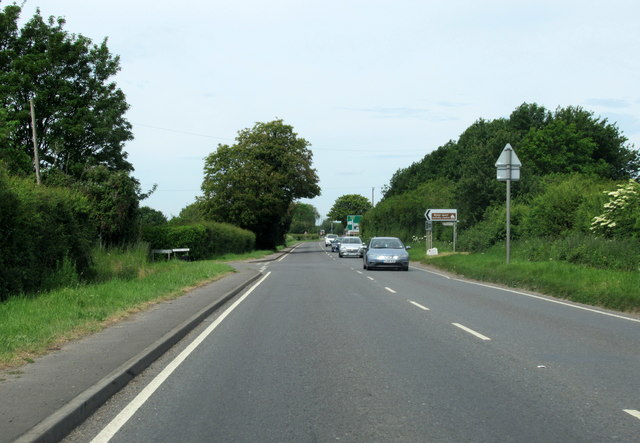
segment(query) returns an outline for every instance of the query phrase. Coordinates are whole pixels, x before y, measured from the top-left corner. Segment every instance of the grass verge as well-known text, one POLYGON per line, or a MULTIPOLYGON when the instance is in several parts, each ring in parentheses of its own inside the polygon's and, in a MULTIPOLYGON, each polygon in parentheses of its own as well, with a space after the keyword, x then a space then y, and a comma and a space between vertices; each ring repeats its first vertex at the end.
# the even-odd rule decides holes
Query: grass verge
POLYGON ((421 262, 468 278, 502 284, 510 287, 526 289, 577 302, 625 312, 640 313, 640 272, 605 270, 559 261, 529 261, 516 258, 511 258, 511 263, 507 265, 503 249, 496 248, 488 252, 468 255, 457 254, 429 257, 422 256, 417 259, 421 262))
POLYGON ((12 368, 31 362, 35 358, 58 348, 65 342, 99 331, 116 322, 155 303, 176 298, 194 288, 221 278, 235 269, 223 262, 263 258, 274 253, 271 249, 241 254, 228 254, 209 261, 186 262, 178 260, 147 262, 145 247, 138 246, 130 250, 98 250, 93 253, 98 265, 97 284, 79 284, 34 295, 16 296, 0 304, 0 369, 12 368))
POLYGON ((66 341, 96 332, 117 321, 154 303, 178 297, 193 288, 220 278, 233 271, 232 267, 220 261, 263 257, 274 251, 260 251, 249 254, 226 256, 214 261, 185 262, 177 260, 144 264, 145 271, 132 278, 116 278, 101 283, 77 285, 31 296, 15 296, 0 305, 0 368, 4 369, 32 362, 34 358, 56 349, 66 341))

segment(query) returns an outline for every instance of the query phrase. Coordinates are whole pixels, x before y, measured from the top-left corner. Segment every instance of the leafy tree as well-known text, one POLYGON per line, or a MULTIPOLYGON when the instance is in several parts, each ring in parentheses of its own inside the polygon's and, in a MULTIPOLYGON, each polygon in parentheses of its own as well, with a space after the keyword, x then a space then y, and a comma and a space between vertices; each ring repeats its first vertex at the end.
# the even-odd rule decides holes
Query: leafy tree
POLYGON ((146 226, 161 226, 166 225, 168 221, 165 215, 160 211, 151 208, 147 206, 139 207, 139 217, 141 225, 146 226))
POLYGON ((293 213, 290 231, 292 233, 297 233, 301 234, 306 232, 307 233, 315 231, 316 221, 320 216, 317 210, 313 205, 297 202, 293 204, 293 213))
MULTIPOLYGON (((454 182, 442 178, 425 182, 416 189, 407 192, 401 195, 385 198, 363 216, 360 227, 365 237, 392 235, 408 240, 414 236, 421 236, 425 234, 425 210, 431 208, 450 208, 454 199, 454 182)), ((434 223, 434 233, 436 237, 442 230, 438 223, 434 223)))
POLYGON ((338 220, 342 222, 345 227, 347 223, 347 217, 350 215, 363 215, 372 208, 370 201, 364 196, 357 194, 349 194, 341 196, 337 199, 328 214, 328 217, 332 220, 338 220))
POLYGON ((203 201, 207 216, 214 220, 233 224, 256 233, 256 247, 261 248, 274 248, 279 244, 284 244, 284 237, 291 223, 290 203, 299 198, 311 198, 320 194, 316 171, 312 167, 312 153, 308 148, 309 142, 297 136, 292 126, 284 124, 281 119, 266 123, 256 123, 252 128, 239 131, 235 145, 219 145, 217 150, 206 158, 204 167, 205 175, 202 186, 204 194, 203 201))
POLYGON ((123 116, 129 107, 123 93, 111 79, 120 69, 118 57, 109 53, 106 40, 95 46, 90 39, 79 34, 70 34, 64 29, 65 19, 50 17, 45 21, 39 11, 20 28, 18 23, 21 11, 20 6, 10 5, 0 12, 0 105, 8 111, 4 121, 12 122, 12 128, 0 148, 0 158, 4 159, 13 173, 31 173, 32 167, 32 138, 29 100, 33 98, 35 104, 36 126, 41 170, 57 169, 77 178, 83 174, 87 165, 104 165, 113 170, 129 171, 133 170, 122 145, 132 138, 131 126, 123 116))
POLYGON ((173 225, 176 224, 188 224, 197 222, 201 222, 206 220, 206 208, 204 207, 204 203, 201 199, 197 199, 195 202, 187 206, 181 210, 178 216, 171 219, 169 223, 173 225))
POLYGON ((592 113, 577 107, 559 108, 544 126, 531 128, 518 147, 518 154, 524 165, 525 161, 532 174, 541 175, 577 172, 597 175, 604 178, 619 180, 637 176, 640 165, 638 152, 626 145, 626 138, 621 134, 616 126, 608 123, 606 119, 595 118, 592 113))
POLYGON ((111 171, 104 166, 96 166, 86 171, 83 181, 80 185, 84 193, 89 199, 92 209, 92 216, 96 224, 100 240, 104 245, 120 245, 135 241, 139 233, 137 229, 138 211, 140 196, 140 191, 138 182, 123 171, 111 171))

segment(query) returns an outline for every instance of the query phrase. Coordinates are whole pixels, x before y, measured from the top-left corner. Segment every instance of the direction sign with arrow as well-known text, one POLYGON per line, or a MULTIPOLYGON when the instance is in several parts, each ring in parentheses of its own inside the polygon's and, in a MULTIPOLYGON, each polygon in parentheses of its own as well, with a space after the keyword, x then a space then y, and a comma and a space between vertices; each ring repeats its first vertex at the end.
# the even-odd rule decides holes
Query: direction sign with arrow
POLYGON ((424 215, 427 221, 447 221, 445 222, 457 221, 457 209, 427 209, 424 215))

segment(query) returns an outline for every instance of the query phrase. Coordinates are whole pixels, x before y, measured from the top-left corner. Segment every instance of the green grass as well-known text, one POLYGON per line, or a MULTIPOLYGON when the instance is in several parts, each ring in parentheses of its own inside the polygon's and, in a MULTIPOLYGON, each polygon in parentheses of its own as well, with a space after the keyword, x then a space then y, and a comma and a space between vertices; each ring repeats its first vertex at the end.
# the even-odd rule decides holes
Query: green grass
POLYGON ((126 251, 95 251, 95 259, 98 264, 97 282, 92 284, 77 284, 73 286, 32 295, 15 296, 0 305, 0 368, 16 367, 26 363, 67 341, 100 330, 132 313, 146 308, 149 304, 178 297, 192 288, 217 279, 234 270, 231 266, 222 262, 261 258, 275 251, 260 251, 239 255, 226 255, 215 260, 188 262, 178 260, 147 262, 145 255, 137 247, 126 251))
POLYGON ((28 361, 33 357, 44 353, 50 348, 54 348, 63 342, 101 329, 110 323, 143 308, 149 303, 174 298, 183 294, 187 290, 204 282, 211 281, 233 270, 228 264, 207 261, 186 263, 177 260, 150 265, 145 277, 133 279, 116 279, 101 283, 83 285, 55 290, 35 296, 23 296, 13 297, 0 305, 0 367, 12 366, 28 361))
POLYGON ((636 271, 625 271, 605 270, 559 261, 529 261, 513 257, 507 266, 504 248, 494 248, 488 252, 468 255, 455 254, 432 257, 419 257, 420 262, 469 278, 502 284, 510 287, 526 289, 577 302, 632 313, 640 312, 640 273, 636 271))

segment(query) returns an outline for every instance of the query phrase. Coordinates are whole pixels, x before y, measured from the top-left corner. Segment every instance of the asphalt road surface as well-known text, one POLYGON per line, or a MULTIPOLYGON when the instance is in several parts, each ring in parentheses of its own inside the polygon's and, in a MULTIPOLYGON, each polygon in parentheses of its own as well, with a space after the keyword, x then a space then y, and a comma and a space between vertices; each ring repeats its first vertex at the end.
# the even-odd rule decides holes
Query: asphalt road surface
POLYGON ((639 318, 562 302, 546 297, 459 280, 413 266, 409 272, 363 270, 361 259, 339 258, 320 243, 306 243, 276 262, 264 266, 264 277, 250 290, 214 315, 69 436, 68 441, 159 442, 275 442, 294 441, 397 442, 640 442, 640 329, 639 318))

